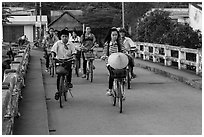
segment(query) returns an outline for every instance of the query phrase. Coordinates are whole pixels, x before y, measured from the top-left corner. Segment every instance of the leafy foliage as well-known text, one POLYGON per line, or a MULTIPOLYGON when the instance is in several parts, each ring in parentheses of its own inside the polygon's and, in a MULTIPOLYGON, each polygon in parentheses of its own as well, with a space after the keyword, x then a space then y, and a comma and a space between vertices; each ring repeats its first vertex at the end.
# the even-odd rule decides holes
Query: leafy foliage
POLYGON ((8 17, 9 19, 11 15, 9 11, 9 8, 7 8, 3 7, 2 12, 2 24, 9 23, 8 17))
POLYGON ((189 25, 185 24, 176 23, 172 21, 171 20, 168 12, 160 10, 156 10, 154 11, 149 13, 142 18, 140 20, 137 24, 138 25, 136 30, 137 32, 136 40, 143 42, 157 43, 164 44, 168 44, 176 46, 182 46, 188 48, 197 48, 201 47, 201 41, 200 37, 199 32, 193 30, 189 25))

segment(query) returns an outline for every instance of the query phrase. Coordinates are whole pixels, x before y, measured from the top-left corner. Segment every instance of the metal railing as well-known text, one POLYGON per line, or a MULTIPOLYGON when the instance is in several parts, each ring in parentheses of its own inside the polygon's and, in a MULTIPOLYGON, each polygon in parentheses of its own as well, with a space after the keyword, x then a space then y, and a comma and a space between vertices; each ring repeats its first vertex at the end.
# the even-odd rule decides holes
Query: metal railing
MULTIPOLYGON (((135 42, 136 48, 135 56, 144 60, 151 60, 151 61, 156 63, 157 62, 162 63, 166 66, 170 66, 174 65, 175 66, 179 69, 186 69, 190 67, 194 69, 197 75, 202 75, 202 50, 200 49, 193 49, 185 48, 174 46, 161 44, 157 44, 140 42, 135 42)), ((135 50, 134 48, 131 50, 135 50)))

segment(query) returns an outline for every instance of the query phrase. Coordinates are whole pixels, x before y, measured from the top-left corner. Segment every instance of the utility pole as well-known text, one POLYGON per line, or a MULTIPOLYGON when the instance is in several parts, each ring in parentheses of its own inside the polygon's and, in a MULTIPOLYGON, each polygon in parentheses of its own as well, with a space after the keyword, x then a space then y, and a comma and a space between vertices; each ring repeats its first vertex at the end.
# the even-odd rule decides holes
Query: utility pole
POLYGON ((36 21, 35 26, 35 38, 37 41, 38 36, 37 27, 36 25, 37 21, 37 3, 35 1, 35 17, 36 15, 35 23, 36 21))
POLYGON ((40 4, 40 8, 39 6, 40 10, 40 27, 39 32, 40 44, 41 42, 41 38, 42 38, 41 34, 42 36, 42 14, 41 5, 41 1, 40 4))
POLYGON ((124 20, 124 2, 122 2, 122 27, 125 28, 125 26, 124 23, 125 25, 124 20))

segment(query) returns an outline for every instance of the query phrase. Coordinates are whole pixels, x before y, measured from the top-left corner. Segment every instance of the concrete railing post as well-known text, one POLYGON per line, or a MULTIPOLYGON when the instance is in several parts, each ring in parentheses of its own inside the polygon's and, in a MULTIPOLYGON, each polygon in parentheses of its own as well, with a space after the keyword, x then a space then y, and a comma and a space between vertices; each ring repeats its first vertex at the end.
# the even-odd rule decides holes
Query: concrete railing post
POLYGON ((178 58, 179 56, 178 63, 178 69, 180 69, 184 68, 185 70, 186 66, 186 65, 181 62, 184 60, 186 60, 186 52, 184 50, 183 51, 181 47, 178 52, 179 54, 178 58))
POLYGON ((171 60, 169 60, 169 58, 171 55, 171 50, 167 47, 169 46, 165 46, 164 51, 165 55, 164 64, 166 66, 170 66, 171 64, 171 60))

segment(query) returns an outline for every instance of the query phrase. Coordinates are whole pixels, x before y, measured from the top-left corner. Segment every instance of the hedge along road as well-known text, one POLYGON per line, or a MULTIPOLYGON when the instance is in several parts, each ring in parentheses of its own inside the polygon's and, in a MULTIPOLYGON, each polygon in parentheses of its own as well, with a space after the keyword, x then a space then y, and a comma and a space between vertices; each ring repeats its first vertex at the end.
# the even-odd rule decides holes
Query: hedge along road
POLYGON ((200 90, 195 89, 180 82, 156 74, 140 68, 135 68, 134 70, 138 77, 132 81, 132 87, 130 90, 126 90, 126 99, 124 102, 124 112, 120 115, 118 108, 111 105, 110 97, 105 95, 108 84, 108 73, 105 67, 105 63, 99 60, 95 60, 96 69, 94 72, 94 78, 93 83, 91 83, 85 79, 78 77, 73 73, 73 77, 72 82, 74 86, 72 90, 74 98, 72 98, 68 93, 68 102, 65 102, 62 110, 59 106, 59 102, 54 99, 54 95, 56 90, 56 77, 52 78, 45 70, 45 66, 43 61, 42 64, 43 78, 47 101, 48 114, 48 118, 50 134, 55 135, 147 135, 151 134, 156 135, 162 134, 163 135, 179 135, 186 134, 184 135, 201 134, 202 132, 202 94, 200 90))

